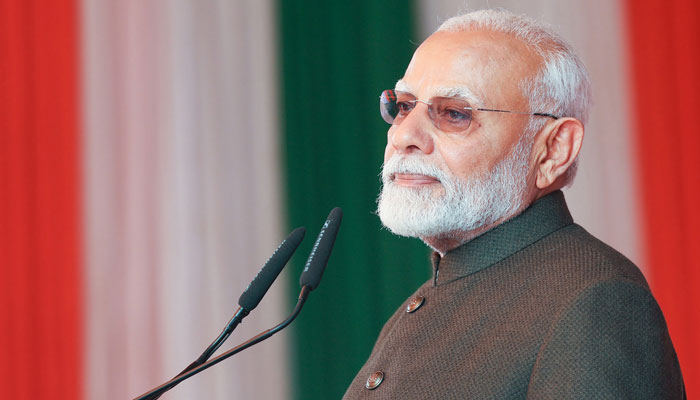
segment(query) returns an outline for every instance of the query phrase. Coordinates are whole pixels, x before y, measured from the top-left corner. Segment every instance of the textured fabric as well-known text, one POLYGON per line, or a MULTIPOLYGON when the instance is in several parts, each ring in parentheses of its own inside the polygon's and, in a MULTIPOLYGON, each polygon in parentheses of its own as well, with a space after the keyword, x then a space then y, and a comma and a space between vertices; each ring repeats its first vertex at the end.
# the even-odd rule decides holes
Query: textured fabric
POLYGON ((680 368, 661 312, 638 268, 619 253, 593 237, 571 220, 562 192, 556 192, 538 201, 522 214, 440 257, 433 254, 434 277, 415 292, 426 299, 424 305, 411 314, 401 307, 385 325, 368 360, 346 391, 346 399, 547 398, 628 398, 633 399, 684 398, 684 391, 680 368), (384 381, 374 390, 365 389, 366 379, 376 370, 384 373, 384 381))

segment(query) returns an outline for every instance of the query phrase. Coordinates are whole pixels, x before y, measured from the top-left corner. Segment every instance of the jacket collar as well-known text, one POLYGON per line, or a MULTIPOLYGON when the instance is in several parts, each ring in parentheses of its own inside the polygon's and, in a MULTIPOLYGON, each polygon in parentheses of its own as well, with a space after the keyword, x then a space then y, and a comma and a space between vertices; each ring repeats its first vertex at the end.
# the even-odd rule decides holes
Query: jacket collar
POLYGON ((450 251, 442 257, 435 251, 431 257, 433 268, 433 286, 439 286, 478 272, 512 255, 555 231, 573 223, 562 192, 556 191, 536 201, 528 208, 517 216, 480 235, 450 251))

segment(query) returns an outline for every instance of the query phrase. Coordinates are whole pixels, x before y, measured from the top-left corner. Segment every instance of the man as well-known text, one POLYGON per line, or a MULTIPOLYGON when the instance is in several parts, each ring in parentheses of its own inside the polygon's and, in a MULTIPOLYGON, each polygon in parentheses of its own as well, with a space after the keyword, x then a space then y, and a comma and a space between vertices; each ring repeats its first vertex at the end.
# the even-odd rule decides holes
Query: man
POLYGON ((504 11, 483 10, 449 19, 417 49, 405 73, 394 89, 381 93, 381 114, 389 124, 379 211, 383 224, 395 234, 420 238, 434 250, 432 259, 434 274, 386 323, 370 356, 346 392, 345 398, 412 399, 608 398, 612 399, 683 398, 685 394, 680 368, 662 314, 637 266, 572 222, 561 189, 572 181, 590 106, 590 83, 584 67, 568 45, 548 29, 528 18, 504 11))

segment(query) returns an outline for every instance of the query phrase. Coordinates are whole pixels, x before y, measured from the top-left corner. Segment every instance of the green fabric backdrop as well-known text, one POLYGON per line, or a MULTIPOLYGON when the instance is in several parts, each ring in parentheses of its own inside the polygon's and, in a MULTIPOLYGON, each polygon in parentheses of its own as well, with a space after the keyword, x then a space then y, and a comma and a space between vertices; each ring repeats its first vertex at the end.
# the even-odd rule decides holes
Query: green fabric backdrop
POLYGON ((378 98, 382 89, 390 88, 403 73, 415 48, 413 3, 409 1, 379 1, 373 0, 326 2, 280 1, 279 7, 281 84, 282 90, 283 163, 289 228, 307 226, 307 237, 285 276, 290 284, 290 310, 299 290, 298 278, 313 241, 329 211, 335 206, 343 207, 344 219, 329 264, 319 288, 312 293, 301 315, 286 334, 291 338, 291 370, 295 397, 299 399, 339 399, 359 368, 363 365, 384 322, 430 274, 427 249, 419 240, 394 237, 381 227, 378 217, 374 214, 380 182, 379 174, 385 145, 387 127, 378 114, 378 98))

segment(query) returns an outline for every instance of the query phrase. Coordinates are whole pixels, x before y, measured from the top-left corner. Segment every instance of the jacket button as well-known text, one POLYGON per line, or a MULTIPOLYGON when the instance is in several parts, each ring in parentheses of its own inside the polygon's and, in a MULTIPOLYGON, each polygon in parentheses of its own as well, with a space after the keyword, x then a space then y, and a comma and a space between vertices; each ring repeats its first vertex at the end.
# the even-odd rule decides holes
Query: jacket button
POLYGON ((424 303, 425 302, 425 298, 421 296, 416 296, 409 302, 406 308, 406 312, 408 313, 412 313, 419 309, 424 303))
POLYGON ((384 373, 381 371, 377 371, 373 373, 372 373, 367 380, 365 385, 366 389, 372 390, 378 387, 382 382, 384 378, 384 373))

